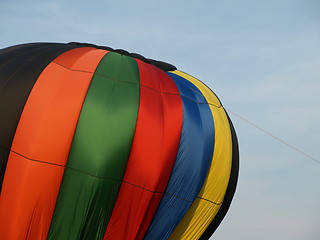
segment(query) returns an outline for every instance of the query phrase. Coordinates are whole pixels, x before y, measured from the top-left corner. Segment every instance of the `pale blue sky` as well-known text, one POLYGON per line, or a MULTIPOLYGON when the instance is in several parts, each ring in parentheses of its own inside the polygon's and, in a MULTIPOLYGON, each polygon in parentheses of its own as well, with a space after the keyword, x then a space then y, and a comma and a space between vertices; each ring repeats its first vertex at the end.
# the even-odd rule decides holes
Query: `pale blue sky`
MULTIPOLYGON (((39 0, 0 0, 0 48, 22 43, 43 41, 56 42, 80 41, 120 48, 139 53, 147 57, 170 62, 180 69, 204 81, 219 96, 225 108, 240 115, 315 158, 320 160, 320 21, 320 0, 220 0, 176 1, 172 0, 152 1, 141 0, 129 1, 39 0)), ((215 240, 320 240, 320 164, 296 152, 230 113, 239 137, 241 162, 239 182, 235 197, 226 217, 211 239, 215 240)))

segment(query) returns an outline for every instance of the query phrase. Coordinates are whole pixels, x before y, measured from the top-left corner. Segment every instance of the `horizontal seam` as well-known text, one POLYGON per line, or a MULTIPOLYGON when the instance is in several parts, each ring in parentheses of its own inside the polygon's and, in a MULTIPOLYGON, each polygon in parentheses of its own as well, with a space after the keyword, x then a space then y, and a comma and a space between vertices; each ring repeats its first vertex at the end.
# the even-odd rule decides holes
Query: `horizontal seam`
POLYGON ((76 72, 80 72, 93 74, 95 72, 89 71, 87 71, 78 69, 74 69, 67 67, 62 64, 55 61, 51 61, 54 63, 68 70, 76 72))
MULTIPOLYGON (((115 181, 122 182, 135 187, 142 189, 142 190, 157 194, 161 194, 168 195, 173 197, 187 202, 192 203, 193 201, 186 199, 180 197, 174 194, 168 193, 161 191, 154 191, 140 186, 129 182, 128 181, 114 178, 106 178, 97 176, 86 172, 75 168, 69 167, 65 165, 53 163, 48 162, 34 159, 28 157, 16 151, 0 146, 0 148, 7 150, 24 158, 30 161, 32 161, 38 163, 47 164, 60 167, 78 172, 89 176, 92 177, 103 180, 110 180, 115 181)), ((207 199, 198 196, 195 198, 209 202, 216 205, 220 205, 223 203, 217 203, 207 199)))
MULTIPOLYGON (((126 81, 123 81, 115 79, 100 73, 87 71, 74 69, 67 67, 61 64, 54 61, 52 62, 58 65, 71 71, 87 73, 89 73, 100 76, 104 78, 112 80, 116 82, 123 83, 127 83, 136 85, 144 87, 157 92, 161 94, 175 95, 183 97, 190 100, 191 101, 198 104, 205 104, 213 106, 217 108, 221 108, 221 105, 217 106, 216 104, 205 102, 198 102, 186 96, 182 95, 178 93, 163 92, 149 86, 138 83, 126 81)), ((196 93, 198 94, 202 94, 196 91, 191 88, 188 89, 190 89, 196 93)))

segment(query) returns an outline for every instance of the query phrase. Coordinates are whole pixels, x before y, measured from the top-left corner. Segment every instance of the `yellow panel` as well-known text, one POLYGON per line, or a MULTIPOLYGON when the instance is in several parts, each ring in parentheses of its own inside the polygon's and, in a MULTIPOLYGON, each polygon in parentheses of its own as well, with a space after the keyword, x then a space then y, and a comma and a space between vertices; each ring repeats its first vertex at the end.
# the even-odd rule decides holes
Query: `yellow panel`
POLYGON ((214 151, 213 158, 208 175, 200 192, 188 211, 171 235, 169 239, 174 240, 180 239, 187 240, 194 240, 200 238, 203 233, 216 215, 222 204, 229 180, 232 161, 232 141, 229 123, 225 112, 219 100, 209 88, 200 81, 180 71, 173 71, 173 73, 186 79, 195 85, 202 93, 208 102, 214 119, 215 139, 214 151))

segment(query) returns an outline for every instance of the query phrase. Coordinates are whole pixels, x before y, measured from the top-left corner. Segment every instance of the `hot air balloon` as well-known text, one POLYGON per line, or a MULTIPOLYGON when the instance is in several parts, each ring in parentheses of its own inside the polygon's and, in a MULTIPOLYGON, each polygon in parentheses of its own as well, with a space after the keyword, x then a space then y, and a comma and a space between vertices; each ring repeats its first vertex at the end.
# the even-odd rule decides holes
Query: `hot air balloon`
POLYGON ((233 125, 217 96, 202 82, 167 63, 146 58, 138 54, 91 44, 73 43, 32 43, 13 46, 0 50, 0 181, 1 185, 0 208, 0 239, 47 239, 51 240, 94 239, 128 240, 139 239, 157 240, 168 239, 208 239, 218 227, 228 210, 235 192, 238 174, 238 143, 233 125))

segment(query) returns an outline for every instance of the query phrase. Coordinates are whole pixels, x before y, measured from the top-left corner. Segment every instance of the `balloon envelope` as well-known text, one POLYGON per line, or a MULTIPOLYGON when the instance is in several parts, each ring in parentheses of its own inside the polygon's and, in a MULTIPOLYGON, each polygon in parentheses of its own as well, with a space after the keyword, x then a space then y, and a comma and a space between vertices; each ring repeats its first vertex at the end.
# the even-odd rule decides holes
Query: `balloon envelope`
POLYGON ((141 55, 90 44, 74 43, 31 43, 11 47, 0 50, 0 183, 1 190, 0 207, 0 235, 2 239, 172 239, 208 239, 219 225, 228 210, 235 191, 238 174, 238 143, 231 121, 216 95, 200 81, 167 63, 145 58, 141 55))

